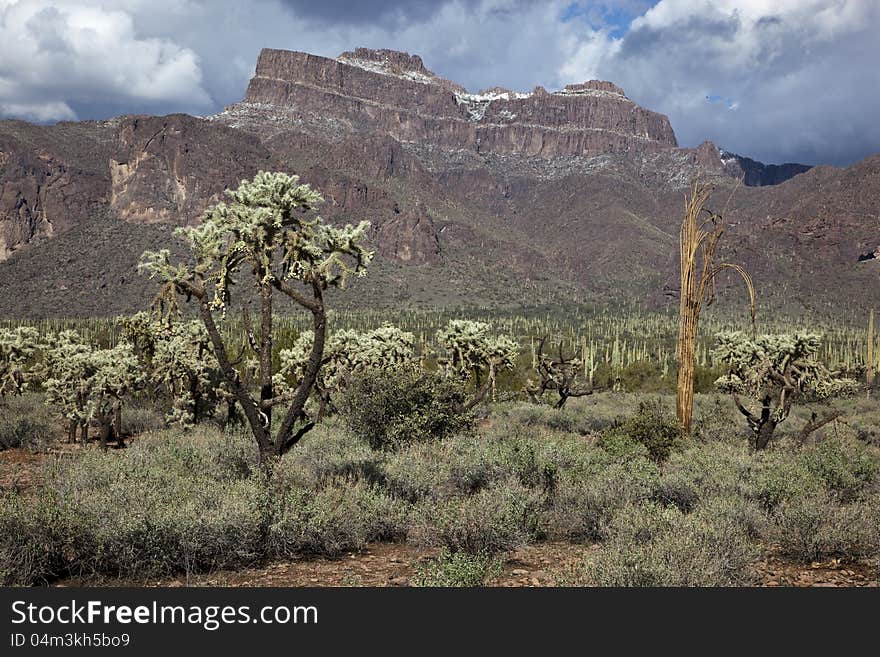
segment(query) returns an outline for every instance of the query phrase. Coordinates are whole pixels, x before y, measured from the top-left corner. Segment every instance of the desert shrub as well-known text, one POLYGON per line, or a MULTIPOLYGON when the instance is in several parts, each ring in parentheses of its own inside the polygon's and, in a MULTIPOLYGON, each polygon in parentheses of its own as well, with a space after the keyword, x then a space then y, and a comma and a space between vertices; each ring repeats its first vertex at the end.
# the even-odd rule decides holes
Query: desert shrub
POLYGON ((745 529, 733 518, 710 505, 685 515, 674 507, 665 507, 652 503, 624 507, 618 512, 606 530, 608 539, 593 560, 586 565, 587 576, 591 582, 601 586, 728 586, 749 584, 753 578, 749 567, 756 553, 745 529))
POLYGON ((55 433, 54 424, 48 410, 38 395, 31 393, 26 393, 20 397, 11 397, 0 400, 0 451, 15 448, 23 448, 34 452, 45 450, 55 433))
POLYGON ((617 511, 629 504, 638 503, 647 499, 656 488, 659 475, 656 464, 644 458, 609 463, 588 477, 574 477, 565 472, 546 512, 548 531, 549 535, 577 541, 602 539, 607 524, 617 511))
POLYGON ((561 409, 555 409, 550 406, 531 403, 522 403, 511 406, 496 413, 498 420, 524 427, 539 427, 562 432, 582 435, 586 435, 602 429, 610 425, 610 421, 595 417, 579 408, 569 407, 561 409))
POLYGON ((770 520, 768 516, 755 501, 748 500, 737 494, 729 494, 707 499, 701 502, 697 510, 699 515, 706 517, 712 517, 726 525, 737 527, 743 531, 748 538, 756 541, 766 539, 771 533, 770 520))
POLYGON ((799 497, 786 502, 779 507, 774 515, 775 527, 774 537, 784 554, 807 563, 828 556, 856 557, 877 552, 877 522, 880 518, 875 505, 859 502, 843 505, 836 504, 832 496, 824 491, 811 496, 799 497))
POLYGON ((261 533, 268 514, 267 491, 258 478, 243 470, 235 437, 225 438, 213 431, 210 436, 197 436, 190 441, 170 433, 137 443, 123 453, 90 452, 58 463, 47 484, 75 513, 78 550, 68 567, 71 572, 141 578, 187 572, 237 567, 255 562, 263 556, 261 533), (210 449, 202 440, 209 437, 212 441, 210 449))
POLYGON ((382 465, 382 473, 386 490, 393 496, 412 502, 428 498, 437 499, 454 494, 451 482, 451 463, 456 455, 457 444, 450 441, 435 443, 417 443, 388 455, 382 465))
POLYGON ((236 482, 206 480, 191 483, 177 490, 161 490, 149 495, 130 488, 93 494, 90 504, 79 501, 78 509, 82 516, 85 549, 80 552, 72 569, 88 573, 98 573, 123 577, 165 576, 180 572, 194 572, 250 565, 263 557, 261 530, 265 522, 265 491, 253 479, 236 482))
POLYGON ((540 498, 513 478, 505 481, 496 483, 471 495, 449 498, 438 503, 430 502, 422 503, 415 512, 415 519, 410 535, 417 544, 445 547, 453 551, 493 554, 514 549, 534 538, 540 532, 539 519, 540 498))
POLYGON ((26 497, 11 493, 0 493, 0 585, 20 585, 27 586, 47 583, 66 573, 66 561, 65 554, 70 544, 69 529, 72 523, 67 508, 53 495, 49 493, 26 497))
POLYGON ((270 550, 273 555, 285 557, 307 554, 314 555, 338 556, 348 551, 361 550, 371 541, 402 539, 406 535, 407 509, 405 505, 389 497, 376 487, 359 482, 339 480, 316 492, 299 489, 290 489, 282 500, 270 530, 270 550))
POLYGON ((694 482, 680 473, 674 473, 661 477, 652 493, 651 499, 665 505, 671 505, 685 513, 691 512, 701 498, 700 493, 694 482))
POLYGON ((162 430, 166 425, 165 419, 161 413, 155 409, 145 406, 134 406, 126 408, 122 416, 122 435, 135 436, 149 432, 162 430))
POLYGON ((618 451, 628 442, 639 444, 645 448, 650 458, 659 463, 663 463, 680 443, 680 430, 676 421, 672 416, 666 413, 659 399, 640 403, 637 413, 603 433, 599 443, 603 448, 618 451))
POLYGON ((507 466, 523 485, 533 489, 537 489, 546 495, 553 495, 558 485, 559 466, 546 451, 532 444, 519 445, 514 443, 507 455, 507 466))
POLYGON ((601 435, 596 444, 600 449, 613 458, 618 459, 649 458, 649 452, 645 446, 624 433, 614 430, 609 430, 601 435))
POLYGON ((16 448, 23 448, 35 452, 40 451, 47 446, 48 438, 51 428, 49 424, 29 417, 12 417, 0 420, 0 450, 16 448))
POLYGON ((748 499, 755 501, 767 512, 772 512, 781 504, 795 499, 812 495, 821 491, 824 483, 805 467, 783 451, 770 452, 756 454, 754 467, 745 473, 742 482, 744 496, 748 499))
POLYGON ((473 494, 500 481, 511 478, 517 479, 523 486, 549 492, 553 488, 559 467, 553 459, 560 455, 552 453, 552 443, 548 448, 514 436, 500 438, 483 436, 477 437, 463 436, 440 442, 416 444, 388 455, 382 466, 385 485, 392 494, 414 502, 425 498, 440 499, 452 496, 473 494))
POLYGON ((440 442, 416 444, 389 456, 384 467, 387 485, 391 491, 413 501, 427 497, 435 499, 474 493, 512 475, 515 467, 510 461, 507 441, 488 439, 484 437, 462 436, 440 442))
POLYGON ((384 476, 381 469, 381 456, 371 449, 366 442, 353 438, 331 419, 316 427, 296 448, 285 455, 276 469, 275 476, 278 485, 283 487, 320 488, 326 481, 341 478, 366 481, 368 483, 382 483, 384 476))
POLYGON ((109 453, 90 450, 56 462, 47 473, 46 492, 62 502, 58 508, 64 509, 67 547, 63 550, 65 574, 101 575, 140 578, 250 564, 264 556, 260 538, 268 509, 265 488, 258 478, 249 476, 257 455, 251 444, 248 454, 242 450, 241 437, 204 430, 186 436, 173 432, 152 435, 135 443, 127 450, 109 453))
POLYGON ((476 587, 481 586, 491 579, 500 575, 502 568, 501 561, 496 557, 484 553, 472 554, 461 552, 454 552, 444 548, 437 557, 417 566, 415 574, 411 582, 413 586, 424 587, 476 587))
MULTIPOLYGON (((702 442, 721 442, 735 444, 743 442, 744 429, 740 425, 734 406, 728 399, 715 395, 703 395, 696 398, 696 416, 692 432, 694 438, 702 442)), ((714 387, 714 380, 709 382, 709 388, 714 387)))
POLYGON ((253 563, 264 556, 260 537, 267 507, 264 488, 256 478, 220 480, 204 476, 196 477, 182 475, 180 470, 165 470, 168 459, 130 458, 94 452, 58 463, 43 494, 3 509, 3 546, 4 580, 16 583, 32 583, 68 575, 96 575, 138 578, 165 576, 176 573, 238 567, 253 563))
POLYGON ((367 372, 350 383, 343 396, 339 408, 342 419, 355 436, 366 441, 375 449, 394 449, 413 442, 443 438, 472 430, 475 420, 473 414, 464 409, 467 394, 463 383, 455 378, 446 378, 436 373, 413 372, 407 368, 396 371, 367 372))
POLYGON ((735 444, 719 443, 697 444, 683 451, 673 452, 664 466, 663 474, 652 496, 658 502, 674 505, 684 512, 689 512, 702 500, 717 496, 741 494, 742 481, 755 466, 755 459, 740 442, 735 444))
POLYGON ((854 441, 826 440, 803 451, 798 461, 813 475, 819 478, 827 489, 834 492, 844 501, 853 500, 870 484, 874 482, 880 469, 880 463, 875 455, 869 452, 869 448, 854 441))

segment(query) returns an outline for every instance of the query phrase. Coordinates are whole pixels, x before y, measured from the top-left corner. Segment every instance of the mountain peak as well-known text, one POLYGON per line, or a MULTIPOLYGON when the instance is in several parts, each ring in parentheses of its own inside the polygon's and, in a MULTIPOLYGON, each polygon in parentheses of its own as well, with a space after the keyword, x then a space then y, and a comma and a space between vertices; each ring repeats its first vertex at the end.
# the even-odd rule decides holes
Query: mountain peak
POLYGON ((397 72, 417 72, 433 76, 434 74, 426 68, 420 56, 390 49, 374 49, 359 47, 352 51, 344 51, 336 60, 346 62, 372 62, 397 72))
POLYGON ((313 125, 316 131, 325 131, 328 118, 332 120, 334 130, 387 135, 398 141, 435 147, 452 152, 512 154, 546 159, 561 156, 591 156, 613 153, 652 153, 678 146, 667 116, 642 108, 626 97, 623 89, 608 81, 592 80, 570 85, 551 94, 539 87, 531 92, 516 92, 496 86, 478 93, 469 93, 463 86, 441 78, 427 68, 420 56, 394 50, 358 48, 333 59, 302 53, 264 49, 243 103, 229 110, 235 124, 259 123, 280 126, 287 120, 313 125))

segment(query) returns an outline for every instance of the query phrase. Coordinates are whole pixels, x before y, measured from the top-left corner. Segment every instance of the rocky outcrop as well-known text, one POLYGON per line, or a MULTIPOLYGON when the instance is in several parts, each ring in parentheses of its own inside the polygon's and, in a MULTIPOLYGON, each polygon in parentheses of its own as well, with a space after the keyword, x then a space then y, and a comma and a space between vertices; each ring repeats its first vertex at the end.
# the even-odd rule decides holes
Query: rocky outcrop
POLYGON ((738 179, 746 186, 755 187, 777 185, 811 169, 809 165, 790 163, 779 165, 769 165, 719 149, 712 141, 705 141, 695 149, 682 149, 691 153, 690 161, 705 171, 738 179))
POLYGON ((261 54, 244 102, 247 108, 230 107, 231 116, 246 109, 249 113, 271 115, 280 110, 293 112, 299 121, 314 123, 324 117, 333 117, 340 128, 356 133, 384 133, 400 141, 434 145, 443 149, 526 155, 545 158, 620 153, 652 152, 677 146, 674 133, 666 116, 639 107, 625 96, 623 90, 609 82, 593 81, 569 86, 553 94, 539 88, 530 93, 518 93, 496 88, 475 95, 427 70, 419 57, 393 51, 359 49, 331 59, 305 53, 264 49, 261 54))
POLYGON ((396 204, 390 216, 385 218, 375 226, 375 238, 379 253, 397 261, 410 264, 437 263, 441 254, 439 234, 425 206, 419 206, 412 211, 402 212, 396 204))
POLYGON ((165 117, 131 117, 121 121, 116 131, 116 148, 108 162, 111 183, 109 197, 110 207, 116 215, 126 220, 150 223, 162 221, 184 224, 191 222, 210 204, 220 201, 224 190, 236 186, 239 181, 252 176, 260 169, 270 168, 271 156, 255 136, 185 115, 172 115, 165 117))
POLYGON ((19 122, 6 122, 0 132, 0 260, 6 259, 15 251, 25 245, 64 230, 70 226, 88 220, 96 205, 104 202, 107 182, 107 172, 93 166, 93 153, 106 152, 106 143, 95 135, 94 124, 61 124, 51 127, 33 126, 19 122))
POLYGON ((736 154, 722 151, 720 155, 725 171, 731 176, 742 179, 747 186, 764 186, 781 184, 795 176, 810 170, 811 166, 797 163, 767 164, 736 154))

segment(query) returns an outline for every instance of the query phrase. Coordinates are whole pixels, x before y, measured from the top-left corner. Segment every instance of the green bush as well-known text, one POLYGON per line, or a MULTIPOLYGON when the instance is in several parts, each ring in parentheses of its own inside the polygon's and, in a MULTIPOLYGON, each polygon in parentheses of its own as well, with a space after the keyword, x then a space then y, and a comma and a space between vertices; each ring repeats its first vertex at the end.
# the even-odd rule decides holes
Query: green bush
POLYGON ((312 489, 320 488, 328 481, 344 478, 353 481, 364 481, 370 484, 380 484, 385 481, 381 466, 382 456, 371 449, 366 442, 353 438, 339 428, 338 423, 331 419, 316 426, 297 446, 283 457, 275 472, 275 477, 279 486, 312 489))
POLYGON ((128 436, 135 436, 153 431, 159 431, 166 427, 165 419, 161 413, 153 408, 145 406, 127 406, 123 409, 122 418, 122 434, 128 436))
POLYGON ((781 450, 770 451, 754 454, 754 466, 745 473, 742 482, 742 492, 745 497, 757 502, 765 511, 772 512, 781 504, 792 500, 819 493, 823 488, 823 482, 802 464, 797 462, 791 455, 781 450))
POLYGON ((73 523, 68 510, 53 494, 47 492, 40 495, 27 497, 11 493, 0 493, 0 585, 21 585, 25 586, 45 584, 67 573, 66 553, 71 545, 70 530, 73 523))
POLYGON ((4 564, 8 564, 3 579, 14 582, 43 581, 70 575, 99 575, 140 579, 178 573, 247 565, 263 558, 262 530, 267 518, 265 487, 241 468, 241 440, 214 431, 194 434, 191 438, 170 434, 158 435, 139 441, 127 450, 108 452, 89 450, 54 463, 47 473, 46 487, 40 495, 8 503, 2 514, 4 564))
POLYGON ((451 479, 451 464, 458 454, 458 441, 450 440, 441 442, 414 444, 388 455, 382 465, 382 471, 385 488, 391 495, 414 503, 424 499, 439 499, 455 494, 451 479))
POLYGON ((26 393, 19 397, 8 397, 0 400, 0 451, 15 448, 23 448, 35 452, 45 450, 57 432, 56 426, 57 422, 53 420, 48 409, 37 394, 26 393))
POLYGON ((472 554, 493 554, 514 549, 535 538, 539 533, 539 511, 541 504, 540 498, 517 481, 512 479, 496 483, 471 495, 449 498, 438 503, 432 501, 422 503, 415 512, 415 521, 410 533, 411 538, 418 544, 445 547, 455 552, 462 551, 472 554))
POLYGON ((753 454, 749 453, 744 443, 741 441, 735 444, 713 442, 694 445, 682 451, 673 452, 663 468, 663 474, 653 494, 653 499, 664 504, 671 504, 688 513, 702 500, 718 496, 742 495, 743 481, 756 466, 756 460, 753 454))
POLYGON ((876 480, 880 465, 877 455, 868 447, 854 441, 826 440, 816 445, 806 448, 798 460, 810 473, 822 481, 826 489, 835 493, 844 501, 849 501, 858 497, 862 491, 876 480))
POLYGON ((485 584, 487 580, 497 577, 502 572, 502 564, 499 559, 489 554, 482 553, 472 554, 464 552, 453 552, 448 549, 443 548, 437 558, 418 566, 411 582, 412 586, 423 587, 478 587, 485 584))
POLYGON ((406 536, 407 510, 405 506, 382 493, 378 488, 358 482, 339 480, 316 492, 299 489, 289 490, 282 501, 270 530, 270 551, 277 556, 322 555, 335 557, 349 551, 362 550, 369 542, 400 539, 406 536))
POLYGON ((119 452, 90 451, 57 463, 46 484, 71 509, 76 522, 73 529, 78 547, 68 563, 69 572, 141 578, 248 565, 263 558, 262 532, 268 516, 267 492, 259 477, 251 476, 246 442, 237 437, 206 430, 187 437, 170 432, 135 442, 129 449, 119 452))
POLYGON ((551 536, 577 541, 602 539, 607 524, 617 511, 629 504, 638 503, 648 499, 657 486, 659 474, 655 464, 645 459, 637 459, 609 463, 588 477, 573 477, 567 473, 562 476, 558 488, 552 498, 550 507, 546 510, 547 530, 551 536))
POLYGON ((495 413, 500 421, 528 428, 544 428, 556 431, 580 435, 587 435, 611 426, 611 421, 596 417, 580 409, 572 408, 555 409, 550 406, 531 403, 520 403, 499 410, 495 413))
POLYGON ((631 417, 618 423, 613 427, 602 434, 598 445, 610 451, 621 452, 629 442, 645 447, 650 458, 659 464, 666 461, 672 452, 680 444, 680 431, 676 420, 664 411, 661 400, 641 402, 637 413, 631 417))
MULTIPOLYGON (((742 427, 739 415, 730 399, 716 395, 712 396, 698 396, 695 400, 695 415, 692 432, 695 439, 702 442, 721 442, 736 445, 749 442, 744 438, 745 433, 749 429, 742 427)), ((710 382, 710 387, 714 388, 714 382, 710 382)))
POLYGON ((434 373, 421 373, 405 369, 364 374, 348 385, 339 405, 340 416, 354 435, 366 441, 375 449, 395 449, 414 442, 438 439, 471 431, 476 423, 473 413, 462 410, 468 396, 463 382, 434 373))
POLYGON ((605 531, 609 537, 593 560, 586 564, 586 576, 591 583, 602 586, 723 586, 746 585, 752 582, 753 576, 750 565, 757 553, 745 529, 727 513, 719 513, 715 505, 708 505, 686 515, 675 508, 648 503, 622 508, 605 531))
POLYGON ((831 556, 856 557, 877 553, 878 548, 877 522, 880 518, 875 504, 860 502, 838 506, 828 493, 822 492, 808 497, 799 497, 782 504, 774 515, 775 525, 774 537, 784 554, 807 563, 831 556))

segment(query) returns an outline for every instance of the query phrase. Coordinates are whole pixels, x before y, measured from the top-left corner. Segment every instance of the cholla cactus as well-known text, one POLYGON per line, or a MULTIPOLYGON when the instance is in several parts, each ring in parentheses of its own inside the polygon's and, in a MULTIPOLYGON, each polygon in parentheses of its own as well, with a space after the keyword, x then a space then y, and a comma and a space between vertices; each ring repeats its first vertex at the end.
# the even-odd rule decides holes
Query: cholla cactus
POLYGON ((447 353, 447 357, 439 359, 439 363, 448 373, 465 379, 474 378, 475 396, 468 406, 473 407, 482 401, 490 391, 494 391, 497 374, 504 369, 514 369, 519 351, 519 345, 512 337, 491 335, 489 324, 468 320, 451 320, 446 327, 437 332, 438 341, 447 353))
MULTIPOLYGON (((320 402, 319 417, 332 408, 332 395, 346 386, 352 375, 369 370, 391 370, 401 367, 416 366, 415 340, 413 335, 389 324, 368 332, 345 330, 333 334, 327 341, 324 352, 324 361, 314 388, 320 402)), ((275 389, 283 394, 292 391, 295 384, 306 372, 310 350, 314 337, 312 331, 305 331, 290 349, 280 350, 281 366, 274 379, 275 389)))
POLYGON ((88 442, 88 430, 90 422, 95 421, 99 424, 101 445, 106 447, 108 439, 122 440, 121 427, 121 413, 124 399, 142 381, 140 364, 133 350, 128 344, 122 343, 110 349, 97 349, 85 343, 75 331, 65 331, 50 338, 46 348, 44 365, 46 376, 44 383, 47 404, 56 407, 68 424, 69 439, 74 442, 79 428, 81 442, 88 442))
POLYGON ((229 192, 230 204, 221 203, 208 209, 200 226, 178 229, 178 233, 187 241, 196 265, 171 264, 169 250, 143 253, 141 268, 165 283, 159 297, 172 303, 178 294, 198 301, 200 313, 224 377, 242 408, 262 456, 285 454, 314 424, 304 409, 322 365, 327 322, 324 294, 329 287, 343 287, 348 275, 363 276, 373 254, 362 246, 369 222, 337 228, 326 224, 311 211, 323 200, 318 192, 300 183, 298 177, 280 173, 259 172, 251 181, 243 181, 237 189, 229 192), (273 336, 273 296, 275 292, 285 295, 313 315, 313 333, 306 370, 291 394, 274 393, 273 336), (246 327, 259 363, 259 396, 253 394, 238 371, 215 319, 215 312, 225 316, 237 274, 244 272, 253 273, 261 304, 259 334, 246 327), (288 406, 277 432, 272 435, 272 410, 281 403, 288 406))
POLYGON ((39 333, 35 328, 22 326, 15 329, 0 329, 0 399, 8 394, 20 395, 27 385, 27 370, 31 360, 39 348, 39 333))
POLYGON ((231 401, 223 383, 219 366, 211 348, 210 339, 202 323, 198 320, 174 321, 174 316, 158 321, 148 313, 142 312, 118 320, 123 338, 127 340, 139 358, 146 377, 156 391, 162 393, 169 401, 170 409, 166 416, 167 422, 187 426, 200 422, 201 416, 211 413, 221 401, 231 401))
POLYGON ((801 333, 758 336, 752 339, 739 332, 718 334, 714 358, 727 367, 728 373, 716 380, 716 386, 721 390, 732 394, 737 407, 746 418, 754 434, 753 448, 764 449, 771 439, 777 425, 788 417, 795 399, 803 395, 815 398, 824 398, 853 391, 857 385, 853 380, 839 377, 836 373, 830 372, 816 359, 821 345, 821 337, 815 334, 801 333), (740 395, 747 395, 757 402, 757 409, 751 409, 741 401, 740 395))

